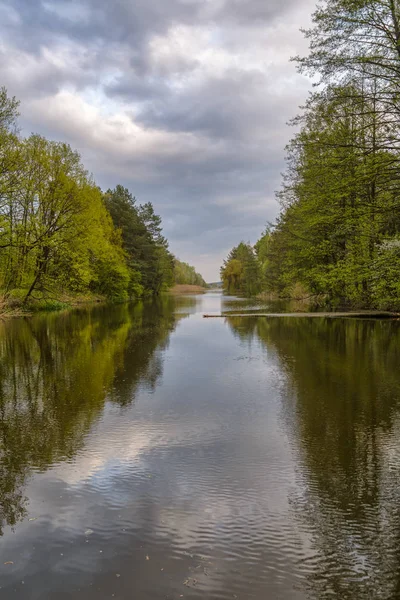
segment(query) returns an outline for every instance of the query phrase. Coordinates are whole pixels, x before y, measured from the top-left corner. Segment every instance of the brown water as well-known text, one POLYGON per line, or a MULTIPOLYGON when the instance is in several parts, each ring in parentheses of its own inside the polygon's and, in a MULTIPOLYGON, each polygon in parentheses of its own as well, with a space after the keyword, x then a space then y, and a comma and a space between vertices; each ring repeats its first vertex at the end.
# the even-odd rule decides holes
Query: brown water
POLYGON ((254 309, 253 304, 212 293, 197 297, 167 298, 144 305, 98 308, 12 321, 0 326, 0 598, 28 600, 177 599, 382 599, 400 598, 400 326, 398 321, 244 318, 202 319, 202 313, 254 309))

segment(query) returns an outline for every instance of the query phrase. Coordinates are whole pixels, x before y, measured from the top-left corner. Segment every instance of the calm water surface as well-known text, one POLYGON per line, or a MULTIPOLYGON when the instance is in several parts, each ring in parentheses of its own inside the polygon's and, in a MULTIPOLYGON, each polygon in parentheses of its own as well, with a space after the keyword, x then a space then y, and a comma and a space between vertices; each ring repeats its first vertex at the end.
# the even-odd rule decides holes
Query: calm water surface
POLYGON ((201 314, 259 308, 249 303, 211 293, 199 297, 167 298, 144 305, 99 308, 0 323, 0 598, 28 600, 98 600, 253 599, 258 600, 400 598, 400 326, 398 322, 358 320, 234 318, 204 320, 201 314))

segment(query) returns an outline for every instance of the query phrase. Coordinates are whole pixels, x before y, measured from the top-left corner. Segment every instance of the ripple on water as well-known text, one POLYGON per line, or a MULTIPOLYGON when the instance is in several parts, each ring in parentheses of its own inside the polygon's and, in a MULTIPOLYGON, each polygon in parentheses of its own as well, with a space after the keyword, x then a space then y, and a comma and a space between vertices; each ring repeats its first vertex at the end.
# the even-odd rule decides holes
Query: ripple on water
MULTIPOLYGON (((8 344, 30 339, 25 353, 20 352, 18 403, 11 371, 2 431, 8 432, 0 449, 0 467, 7 485, 9 523, 22 502, 19 492, 27 496, 27 514, 13 530, 6 525, 0 548, 0 592, 19 600, 131 598, 158 600, 189 598, 275 600, 397 598, 400 502, 398 485, 400 464, 398 401, 400 393, 396 326, 292 319, 202 320, 198 315, 218 309, 215 296, 178 301, 178 316, 167 306, 129 311, 120 307, 85 316, 76 322, 66 315, 68 333, 58 320, 46 321, 46 328, 35 333, 12 331, 8 344), (53 358, 40 370, 40 356, 53 358), (33 402, 32 389, 38 390, 39 404, 33 402), (24 438, 14 428, 23 424, 24 438)), ((227 299, 228 309, 242 300, 227 299)))

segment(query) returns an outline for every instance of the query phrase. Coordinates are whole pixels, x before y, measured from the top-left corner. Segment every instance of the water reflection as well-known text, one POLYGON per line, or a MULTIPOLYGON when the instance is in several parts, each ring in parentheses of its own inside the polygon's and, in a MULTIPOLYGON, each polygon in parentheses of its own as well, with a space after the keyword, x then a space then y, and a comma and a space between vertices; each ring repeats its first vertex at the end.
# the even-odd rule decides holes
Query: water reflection
POLYGON ((297 476, 298 485, 291 499, 297 518, 312 541, 309 553, 302 560, 302 567, 307 573, 310 594, 316 598, 396 598, 400 596, 400 426, 399 412, 400 392, 400 326, 399 322, 337 321, 322 319, 241 319, 231 317, 227 321, 239 340, 260 341, 268 351, 278 357, 285 377, 281 390, 286 424, 291 433, 293 448, 299 461, 297 476))
POLYGON ((134 306, 104 307, 88 310, 82 309, 60 315, 48 315, 27 319, 21 319, 0 325, 0 534, 5 525, 14 525, 26 515, 26 500, 22 487, 32 469, 42 471, 55 463, 72 458, 82 446, 85 435, 102 412, 106 398, 121 405, 134 402, 136 386, 141 385, 153 390, 162 373, 162 354, 156 351, 167 347, 169 335, 179 318, 185 316, 184 305, 190 310, 193 303, 190 298, 180 302, 180 316, 174 315, 175 303, 173 298, 166 297, 146 304, 140 303, 134 306))
POLYGON ((1 324, 0 333, 0 496, 3 536, 0 547, 0 594, 22 600, 137 598, 142 600, 213 599, 279 600, 393 598, 400 597, 400 501, 398 487, 400 463, 400 345, 400 323, 390 322, 287 318, 277 319, 247 318, 202 319, 202 313, 218 312, 230 299, 208 294, 200 297, 167 297, 152 303, 82 310, 1 324))
POLYGON ((317 306, 313 306, 308 300, 271 300, 260 297, 250 298, 231 296, 221 296, 221 311, 225 314, 233 313, 246 314, 269 313, 295 313, 311 311, 315 313, 324 309, 317 306))

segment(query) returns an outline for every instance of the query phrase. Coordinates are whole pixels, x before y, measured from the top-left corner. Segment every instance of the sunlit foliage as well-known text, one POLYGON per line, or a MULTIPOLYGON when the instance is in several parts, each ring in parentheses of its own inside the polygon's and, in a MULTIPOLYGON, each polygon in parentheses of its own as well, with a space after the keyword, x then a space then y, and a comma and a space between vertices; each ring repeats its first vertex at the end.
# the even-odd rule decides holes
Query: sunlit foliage
POLYGON ((67 144, 50 141, 37 134, 24 139, 17 133, 18 101, 9 97, 4 87, 0 91, 0 287, 3 299, 24 304, 37 300, 53 301, 68 294, 93 294, 117 301, 148 295, 156 295, 175 284, 176 262, 162 233, 162 224, 151 203, 139 205, 129 190, 119 185, 103 194, 83 165, 80 155, 67 144))

